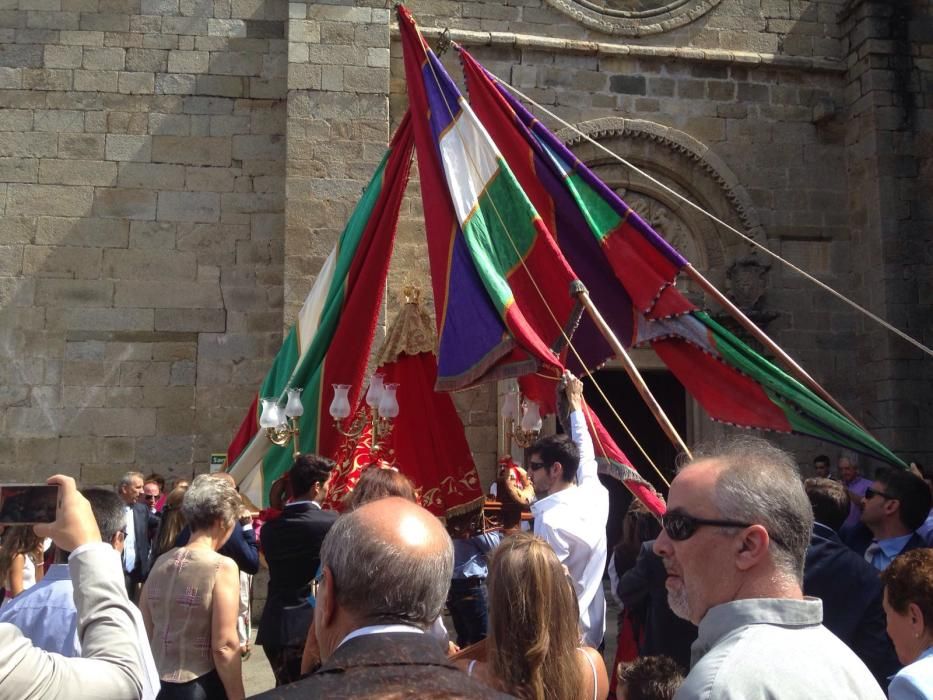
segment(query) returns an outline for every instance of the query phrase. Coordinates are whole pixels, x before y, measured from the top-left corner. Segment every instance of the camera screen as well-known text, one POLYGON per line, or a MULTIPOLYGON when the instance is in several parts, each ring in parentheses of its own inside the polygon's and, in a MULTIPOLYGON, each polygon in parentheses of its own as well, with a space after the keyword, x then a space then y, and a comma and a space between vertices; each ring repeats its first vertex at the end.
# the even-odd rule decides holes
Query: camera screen
POLYGON ((58 486, 40 485, 1 485, 0 490, 0 525, 48 523, 55 521, 58 490, 58 486))

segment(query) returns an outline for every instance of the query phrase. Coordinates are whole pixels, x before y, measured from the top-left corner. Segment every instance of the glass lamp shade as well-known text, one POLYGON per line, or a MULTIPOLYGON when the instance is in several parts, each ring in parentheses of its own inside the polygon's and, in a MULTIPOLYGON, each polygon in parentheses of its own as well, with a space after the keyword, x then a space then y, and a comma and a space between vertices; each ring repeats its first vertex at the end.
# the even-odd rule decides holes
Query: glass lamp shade
POLYGON ((516 392, 510 391, 503 396, 500 411, 501 416, 505 419, 515 419, 517 416, 517 409, 516 392))
POLYGON ((382 395, 378 407, 378 412, 380 417, 390 419, 399 416, 399 406, 397 400, 396 394, 399 384, 396 383, 384 384, 382 395))
POLYGON ((348 397, 348 392, 352 385, 336 384, 333 385, 334 393, 334 397, 329 409, 330 416, 336 420, 341 420, 347 418, 351 412, 351 408, 348 397))
POLYGON ((275 428, 285 422, 285 417, 281 407, 275 398, 262 398, 261 403, 262 408, 259 422, 261 428, 275 428))
POLYGON ((371 408, 377 408, 379 405, 382 397, 383 389, 384 375, 380 374, 373 374, 370 379, 370 383, 365 398, 366 404, 371 408))
POLYGON ((304 411, 302 402, 301 401, 302 388, 291 388, 287 390, 288 397, 285 409, 285 415, 289 418, 296 418, 302 416, 304 411))
POLYGON ((525 431, 539 431, 542 427, 543 423, 537 402, 531 401, 526 402, 526 409, 521 421, 521 428, 525 431))

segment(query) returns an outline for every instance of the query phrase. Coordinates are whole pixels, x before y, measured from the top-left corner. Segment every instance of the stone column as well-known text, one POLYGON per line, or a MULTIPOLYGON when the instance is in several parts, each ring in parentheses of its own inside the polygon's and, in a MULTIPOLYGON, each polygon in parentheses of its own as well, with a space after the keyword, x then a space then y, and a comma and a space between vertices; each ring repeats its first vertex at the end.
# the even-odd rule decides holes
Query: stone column
POLYGON ((288 114, 287 119, 285 273, 285 326, 292 324, 316 276, 386 149, 389 132, 389 10, 362 7, 294 2, 289 4, 288 37, 288 114))
MULTIPOLYGON (((933 140, 933 23, 929 20, 931 3, 905 0, 850 0, 841 12, 842 27, 847 44, 848 69, 846 98, 848 112, 847 157, 854 264, 860 303, 929 346, 933 340, 933 257, 930 233, 933 217, 929 196, 933 175, 928 156, 933 140)), ((933 360, 872 321, 861 319, 858 349, 858 389, 868 425, 880 439, 904 456, 929 461, 933 453, 933 402, 929 389, 933 375, 933 360)))

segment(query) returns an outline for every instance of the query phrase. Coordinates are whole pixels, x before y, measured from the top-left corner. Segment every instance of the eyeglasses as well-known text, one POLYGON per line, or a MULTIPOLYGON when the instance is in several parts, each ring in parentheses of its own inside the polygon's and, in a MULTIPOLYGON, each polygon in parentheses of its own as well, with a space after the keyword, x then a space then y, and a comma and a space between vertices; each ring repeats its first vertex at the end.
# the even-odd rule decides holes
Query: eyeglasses
POLYGON ((158 500, 159 496, 157 495, 147 494, 144 496, 145 500, 158 500))
POLYGON ((728 520, 706 519, 699 518, 680 512, 675 511, 666 513, 661 519, 662 526, 670 539, 674 541, 683 541, 692 537, 701 526, 737 527, 742 528, 749 527, 751 523, 728 520))
POLYGON ((865 499, 870 499, 875 496, 879 496, 885 500, 899 500, 894 497, 870 487, 865 490, 865 499))
POLYGON ((545 468, 549 466, 547 463, 539 461, 529 461, 529 467, 530 471, 534 471, 538 469, 545 468))

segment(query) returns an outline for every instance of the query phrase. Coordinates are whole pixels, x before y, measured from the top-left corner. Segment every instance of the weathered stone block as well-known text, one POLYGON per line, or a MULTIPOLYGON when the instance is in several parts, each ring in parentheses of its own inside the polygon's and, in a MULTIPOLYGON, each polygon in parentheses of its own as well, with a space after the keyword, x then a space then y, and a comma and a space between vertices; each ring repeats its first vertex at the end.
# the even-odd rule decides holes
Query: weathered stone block
POLYGON ((130 224, 130 240, 129 244, 130 248, 146 249, 169 250, 175 248, 175 224, 150 221, 135 221, 130 224))
POLYGON ((152 158, 153 162, 175 163, 189 165, 227 166, 230 164, 231 150, 230 140, 225 138, 158 136, 152 136, 152 158))
POLYGON ((85 70, 94 71, 104 70, 109 71, 119 71, 124 69, 125 63, 125 49, 119 48, 84 48, 83 67, 85 70))
POLYGON ((209 52, 203 51, 170 51, 168 57, 168 69, 170 73, 187 73, 192 74, 208 72, 210 56, 209 52))
POLYGON ((37 68, 42 66, 43 56, 43 47, 39 45, 25 45, 9 43, 0 45, 0 66, 12 68, 17 68, 30 67, 37 68))
POLYGON ((226 309, 219 308, 215 309, 155 309, 155 329, 159 331, 194 332, 200 333, 207 332, 223 333, 226 329, 226 309))
POLYGON ((114 188, 116 189, 98 189, 95 194, 93 208, 93 215, 105 218, 124 218, 140 220, 151 220, 156 218, 156 192, 144 190, 114 188))
POLYGON ((93 191, 91 187, 74 187, 49 185, 11 184, 8 191, 7 214, 18 214, 59 216, 80 215, 90 213, 93 191))
POLYGON ((55 134, 41 133, 0 133, 0 156, 7 157, 32 157, 47 158, 56 156, 58 143, 58 138, 55 134))
POLYGON ((37 181, 38 160, 27 158, 0 158, 0 181, 7 182, 33 183, 37 181))
POLYGON ((94 47, 103 47, 103 31, 61 31, 59 37, 59 43, 63 45, 74 45, 94 47))
POLYGON ((39 217, 36 232, 36 244, 66 245, 101 247, 126 247, 128 238, 128 222, 108 219, 39 217))
POLYGON ((350 92, 384 94, 388 92, 388 71, 381 68, 374 68, 349 66, 344 68, 344 85, 346 90, 350 92))
POLYGON ((74 70, 74 88, 76 91, 97 92, 116 92, 118 84, 118 73, 115 71, 104 72, 80 70, 74 70))
POLYGON ((119 164, 118 186, 125 188, 134 188, 160 190, 184 189, 185 184, 185 167, 176 165, 152 163, 137 163, 125 162, 119 164))
POLYGON ((28 276, 37 277, 51 277, 85 279, 95 279, 100 278, 101 264, 101 249, 66 246, 26 246, 24 250, 23 267, 23 273, 28 276))
POLYGON ((153 140, 151 136, 140 135, 112 134, 106 134, 106 160, 148 162, 152 160, 153 140))
POLYGON ((75 185, 92 185, 108 187, 116 184, 117 176, 117 163, 104 161, 70 160, 57 160, 45 159, 40 162, 38 177, 40 183, 75 185))
POLYGON ((220 194, 208 192, 159 192, 158 219, 162 221, 205 222, 214 222, 220 219, 220 194))
POLYGON ((228 51, 210 53, 210 73, 220 75, 258 75, 260 67, 260 56, 256 54, 243 52, 228 51))
POLYGON ((246 25, 244 21, 240 19, 207 19, 208 29, 208 35, 212 37, 246 38, 246 25))
POLYGON ((118 89, 120 93, 127 94, 152 94, 155 89, 155 78, 154 73, 148 72, 120 72, 118 75, 118 89))
POLYGON ((48 68, 81 68, 83 59, 83 49, 79 46, 61 46, 49 45, 44 47, 44 66, 48 68))
POLYGON ((154 313, 152 309, 78 308, 48 308, 46 315, 48 328, 53 329, 84 331, 152 331, 154 326, 154 313))
POLYGON ((174 282, 170 284, 146 281, 135 282, 117 281, 114 305, 122 307, 138 307, 194 309, 203 308, 222 308, 222 302, 219 283, 204 283, 174 282))
POLYGON ((103 307, 110 306, 113 298, 113 283, 108 281, 92 280, 73 280, 43 279, 36 282, 35 300, 36 304, 41 305, 68 307, 82 306, 103 307))
POLYGON ((126 50, 125 65, 126 71, 149 72, 165 72, 167 69, 169 52, 165 50, 155 49, 131 48, 126 50))
POLYGON ((188 167, 185 178, 186 189, 193 192, 232 192, 234 188, 234 175, 228 169, 188 167))
POLYGON ((103 277, 126 280, 169 280, 182 279, 195 280, 197 272, 197 262, 195 254, 174 251, 136 250, 109 249, 104 252, 103 263, 103 277))
POLYGON ((103 159, 105 154, 105 135, 71 134, 61 134, 58 138, 58 157, 68 159, 83 159, 96 160, 103 159))
POLYGON ((23 246, 19 245, 15 246, 8 246, 4 245, 0 247, 0 276, 5 277, 10 277, 22 275, 23 270, 23 257, 24 253, 23 246))
POLYGON ((0 109, 0 131, 31 131, 33 127, 33 111, 22 109, 0 109))
POLYGON ((136 462, 141 465, 190 464, 193 459, 194 437, 190 435, 170 435, 137 439, 136 448, 136 462))
POLYGON ((196 78, 196 89, 199 94, 206 95, 212 95, 235 98, 244 96, 246 94, 244 78, 231 76, 199 75, 196 78))

